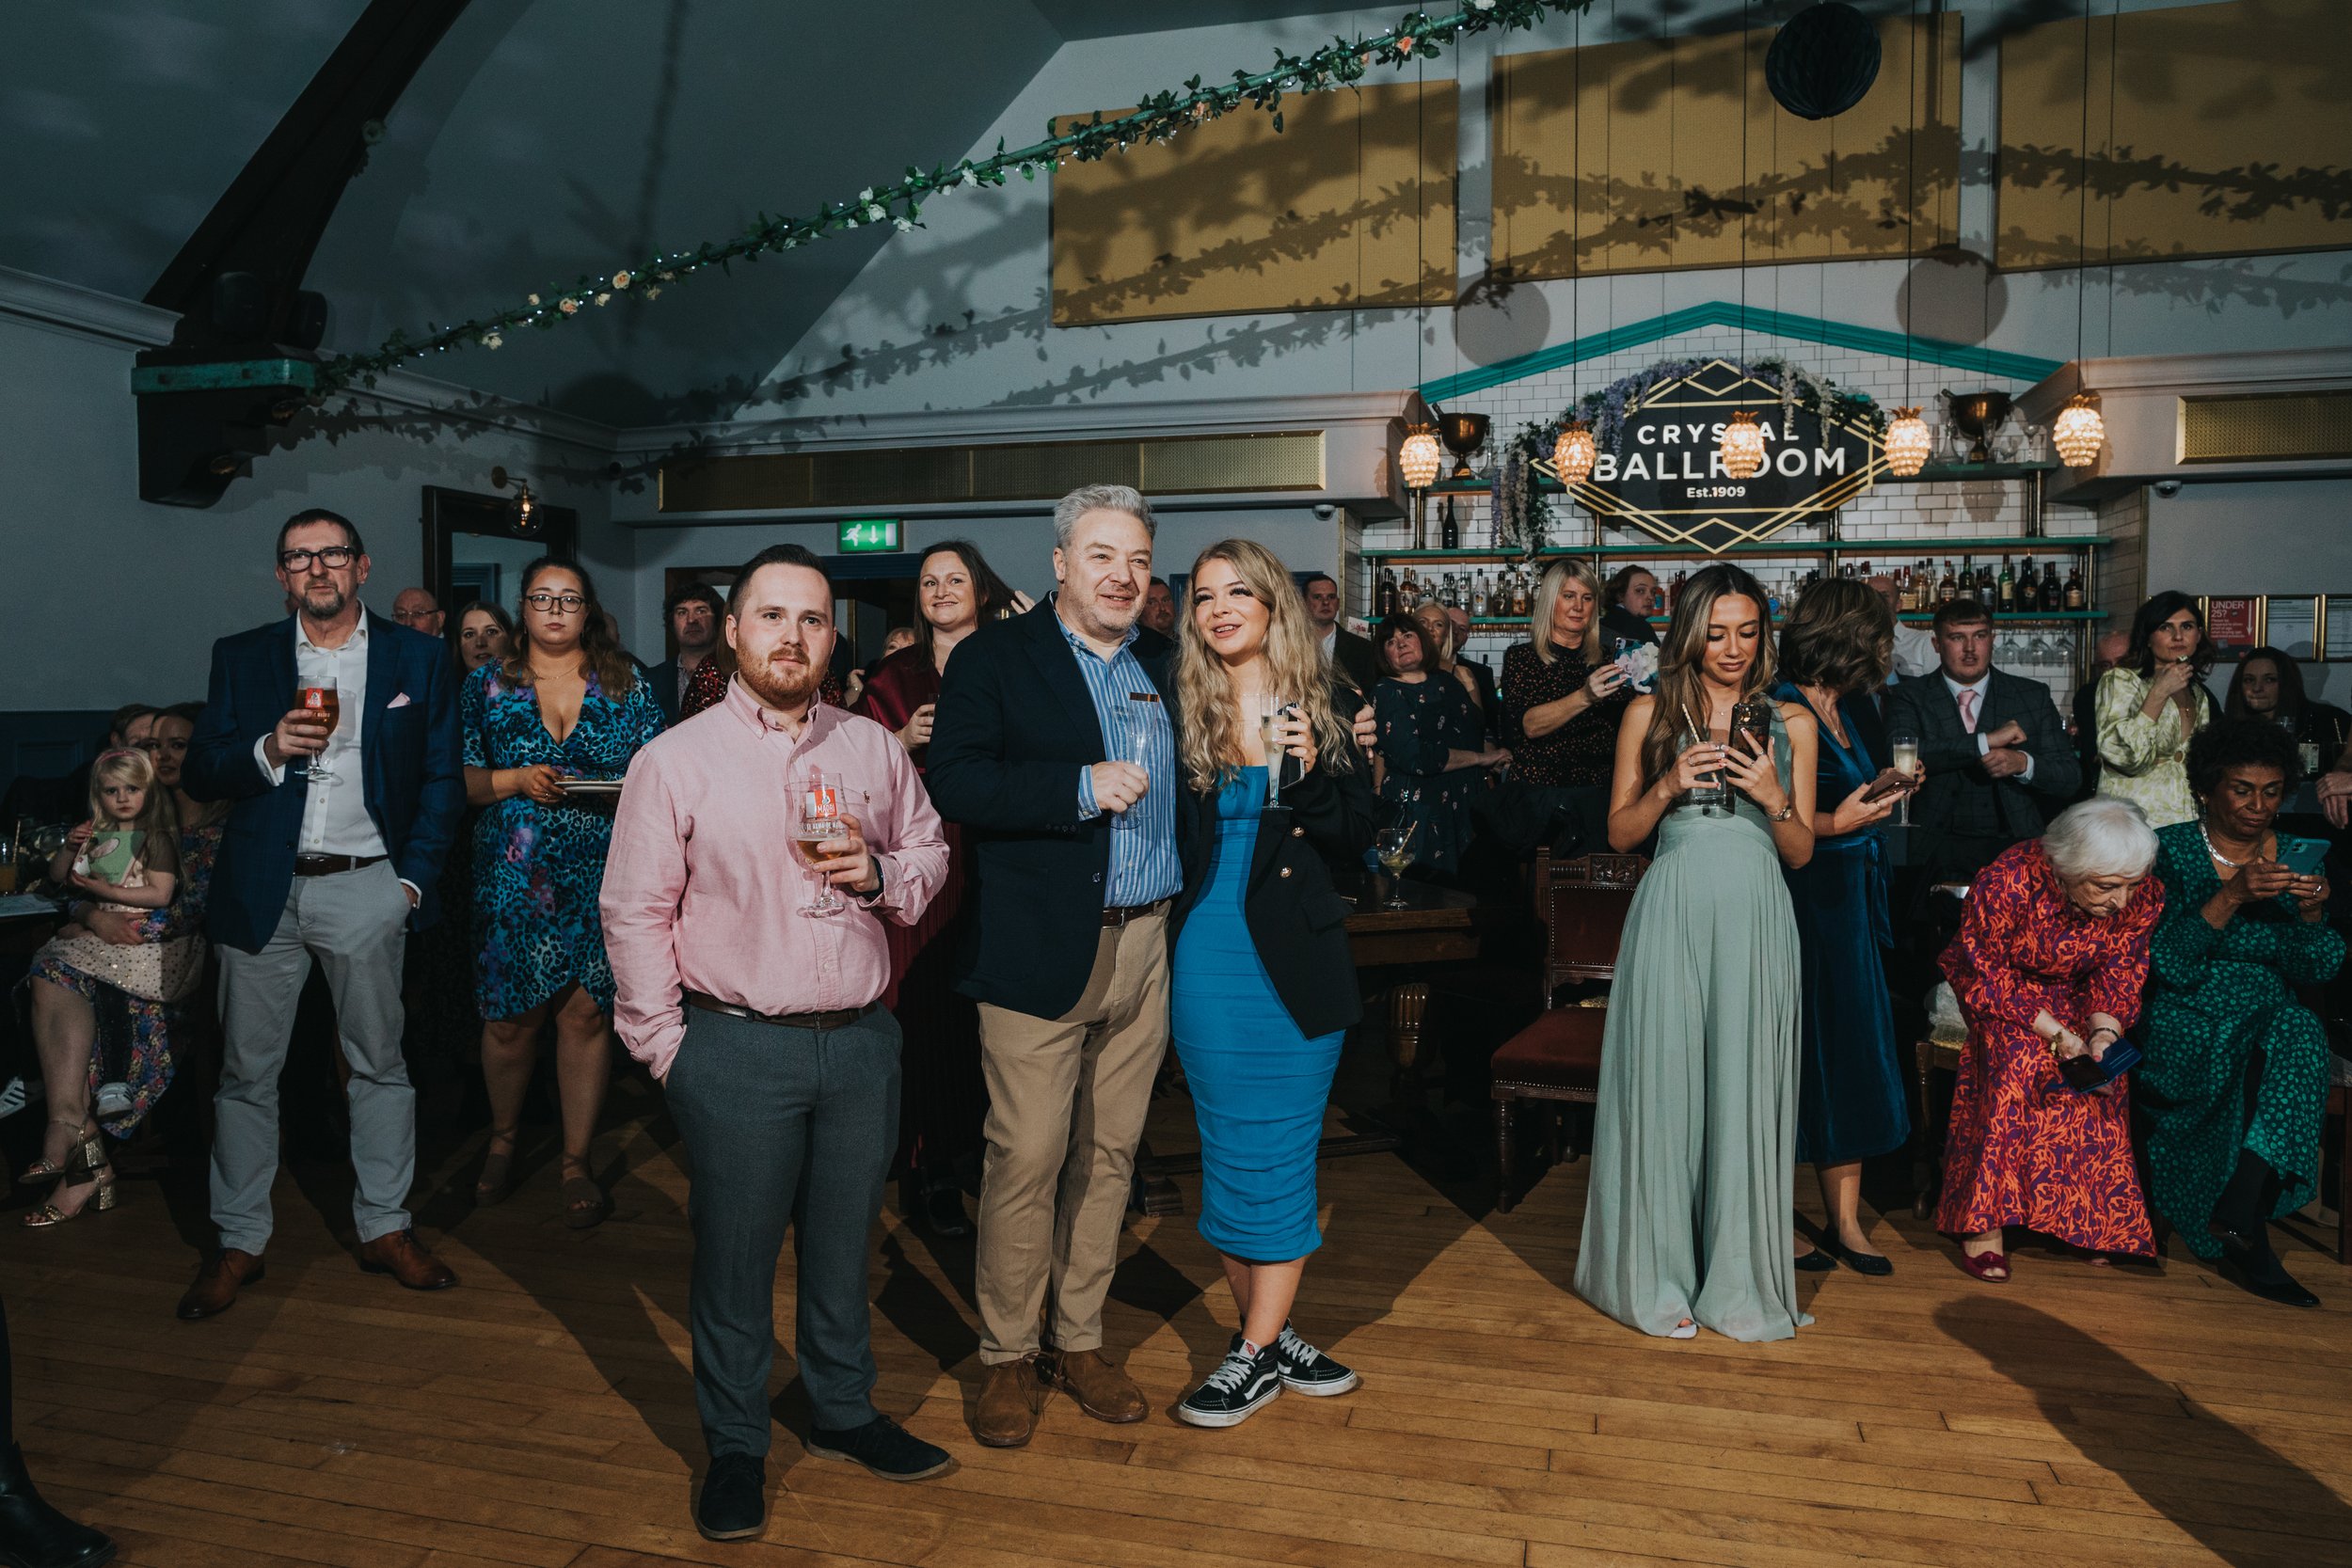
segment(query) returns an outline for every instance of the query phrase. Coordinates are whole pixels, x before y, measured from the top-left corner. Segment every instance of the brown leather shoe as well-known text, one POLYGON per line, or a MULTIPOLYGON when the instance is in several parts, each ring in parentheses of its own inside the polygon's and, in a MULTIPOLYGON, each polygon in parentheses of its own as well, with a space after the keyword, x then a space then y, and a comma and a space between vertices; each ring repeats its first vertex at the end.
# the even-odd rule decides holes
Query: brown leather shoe
POLYGON ((202 1265, 195 1281, 180 1300, 176 1311, 182 1321, 200 1321, 224 1311, 233 1304, 242 1286, 263 1278, 264 1264, 262 1257, 230 1247, 214 1256, 202 1265))
POLYGON ((1119 1425, 1142 1420, 1148 1408, 1137 1386, 1097 1350, 1056 1353, 1048 1365, 1047 1383, 1070 1394, 1086 1414, 1097 1419, 1119 1425))
POLYGON ((1046 1392, 1040 1379, 1037 1355, 1032 1354, 1011 1361, 987 1367, 974 1421, 975 1436, 982 1445, 1004 1449, 1025 1446, 1034 1434, 1046 1392))
POLYGON ((383 1236, 358 1246, 359 1266, 365 1273, 392 1275, 403 1287, 417 1291, 437 1291, 454 1286, 458 1280, 453 1272, 417 1243, 411 1231, 404 1230, 383 1236))

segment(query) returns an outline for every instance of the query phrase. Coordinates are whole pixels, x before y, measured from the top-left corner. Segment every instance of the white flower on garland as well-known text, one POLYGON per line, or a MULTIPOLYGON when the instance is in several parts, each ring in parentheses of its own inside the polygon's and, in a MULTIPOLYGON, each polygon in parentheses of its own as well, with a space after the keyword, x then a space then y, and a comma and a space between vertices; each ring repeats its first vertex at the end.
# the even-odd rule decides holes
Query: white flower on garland
POLYGON ((972 167, 968 166, 964 169, 961 180, 958 183, 966 187, 977 187, 979 182, 977 173, 972 167))
POLYGON ((874 190, 870 187, 860 190, 859 200, 863 203, 871 203, 874 197, 874 190))
POLYGON ((915 226, 914 222, 908 217, 900 216, 894 220, 896 229, 900 232, 911 231, 915 226))
POLYGON ((630 287, 632 277, 631 273, 625 271, 620 271, 612 274, 611 281, 614 290, 626 290, 630 287))
POLYGON ((564 315, 568 316, 576 313, 580 307, 578 299, 565 297, 559 301, 559 309, 564 315))
POLYGON ((534 293, 527 295, 527 302, 533 307, 539 306, 542 302, 539 294, 534 293))
POLYGON ((660 296, 661 290, 659 285, 649 285, 643 292, 642 297, 649 302, 657 299, 660 296))
POLYGON ((502 345, 502 338, 499 333, 491 332, 484 335, 479 341, 485 348, 495 351, 502 345))
POLYGON ((880 222, 886 215, 883 208, 877 204, 869 203, 864 210, 864 217, 868 222, 880 222))
POLYGON ((594 296, 594 303, 600 308, 608 304, 612 296, 609 292, 598 292, 594 296))

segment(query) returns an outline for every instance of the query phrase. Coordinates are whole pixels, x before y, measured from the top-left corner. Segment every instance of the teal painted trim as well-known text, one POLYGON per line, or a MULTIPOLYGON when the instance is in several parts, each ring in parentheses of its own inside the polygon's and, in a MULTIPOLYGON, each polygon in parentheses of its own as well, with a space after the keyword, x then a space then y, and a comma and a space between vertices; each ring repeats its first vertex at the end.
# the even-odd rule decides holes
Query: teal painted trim
POLYGON ((296 388, 309 390, 317 387, 317 365, 312 361, 290 358, 135 368, 133 388, 135 395, 248 388, 296 388))
POLYGON ((1954 342, 1725 302, 1708 302, 1422 384, 1419 390, 1424 401, 1435 404, 1651 342, 1710 327, 1726 327, 1883 355, 2034 384, 2061 369, 2064 362, 1954 342))

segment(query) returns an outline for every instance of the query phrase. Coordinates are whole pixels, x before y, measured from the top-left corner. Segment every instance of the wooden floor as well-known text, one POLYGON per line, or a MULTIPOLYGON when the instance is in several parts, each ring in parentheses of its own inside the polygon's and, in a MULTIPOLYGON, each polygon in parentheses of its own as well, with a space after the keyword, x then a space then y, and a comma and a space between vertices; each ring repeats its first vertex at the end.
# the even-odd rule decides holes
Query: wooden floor
MULTIPOLYGON (((501 1208, 474 1214, 446 1196, 421 1212, 421 1229, 464 1276, 461 1290, 420 1296, 360 1274, 328 1232, 347 1199, 323 1171, 284 1176, 268 1277, 222 1319, 189 1326, 170 1315, 193 1265, 201 1205, 138 1182, 117 1212, 42 1235, 0 1227, 0 1267, 16 1336, 19 1433, 46 1492, 119 1537, 126 1562, 177 1568, 316 1563, 358 1568, 828 1563, 1217 1565, 1713 1563, 2352 1564, 2352 1274, 2298 1246, 2288 1261, 2328 1302, 2315 1313, 2265 1306, 2181 1258, 2157 1274, 2028 1251, 2008 1287, 1977 1286, 1908 1214, 1876 1229, 1898 1267, 1891 1280, 1801 1276, 1817 1325, 1781 1345, 1649 1341, 1597 1316, 1569 1292, 1583 1166, 1555 1170, 1507 1217, 1383 1154, 1325 1166, 1327 1243, 1309 1270, 1299 1325, 1365 1374, 1351 1398, 1282 1398, 1241 1429, 1205 1433, 1177 1424, 1167 1408, 1222 1353, 1232 1301, 1188 1218, 1134 1227, 1108 1331, 1156 1408, 1139 1426, 1101 1426, 1057 1400, 1027 1450, 981 1449, 964 1427, 976 1372, 968 1246, 935 1249, 891 1221, 874 1261, 880 1405, 957 1455, 957 1471, 912 1487, 809 1457, 780 1429, 770 1475, 782 1478, 765 1540, 718 1547, 693 1532, 688 1504, 702 1455, 687 1374, 685 1183, 650 1106, 614 1136, 626 1163, 614 1220, 584 1235, 560 1227, 548 1167, 501 1208)), ((804 1419, 788 1387, 777 1406, 787 1429, 804 1419)), ((1182 1134, 1174 1107, 1158 1118, 1164 1148, 1182 1134)), ((789 1332, 789 1259, 777 1298, 789 1332)))

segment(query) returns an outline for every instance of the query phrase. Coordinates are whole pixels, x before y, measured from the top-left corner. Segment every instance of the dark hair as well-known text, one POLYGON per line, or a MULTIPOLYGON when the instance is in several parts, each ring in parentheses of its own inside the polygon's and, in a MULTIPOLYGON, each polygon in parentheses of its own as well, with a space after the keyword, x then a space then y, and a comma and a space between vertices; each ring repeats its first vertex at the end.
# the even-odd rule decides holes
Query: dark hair
POLYGON ((273 563, 284 553, 286 537, 296 528, 318 522, 333 523, 342 529, 350 547, 359 554, 366 554, 359 531, 350 520, 336 513, 323 508, 311 508, 295 513, 281 526, 273 556, 273 563))
POLYGON ((1957 626, 1971 626, 1980 623, 1990 623, 1993 619, 1992 611, 1980 599, 1963 595, 1940 603, 1932 615, 1931 631, 1939 635, 1957 626))
POLYGON ((1337 579, 1326 572, 1317 571, 1306 574, 1298 580, 1302 595, 1307 586, 1319 581, 1330 582, 1336 591, 1339 586, 1337 579))
POLYGON ((501 606, 491 600, 477 599, 461 605, 452 611, 445 624, 443 635, 453 660, 464 674, 462 634, 466 615, 475 610, 480 610, 490 615, 512 649, 515 641, 515 625, 512 617, 501 606))
POLYGON ((190 701, 172 705, 158 710, 159 716, 185 721, 193 724, 199 721, 205 705, 202 701, 190 701))
POLYGON ((1388 650, 1389 641, 1401 631, 1413 637, 1421 648, 1422 672, 1435 673, 1438 670, 1438 655, 1425 628, 1410 614, 1394 613, 1383 618, 1375 630, 1374 641, 1377 668, 1381 675, 1393 677, 1400 673, 1391 663, 1388 650))
POLYGON ((1884 684, 1892 655, 1894 620, 1884 602, 1866 581, 1850 578, 1831 578, 1807 588, 1788 613, 1781 636, 1779 654, 1782 675, 1793 683, 1823 687, 1840 696, 1864 694, 1884 684))
POLYGON ((689 602, 701 602, 707 606, 715 618, 723 618, 725 607, 716 589, 707 583, 696 581, 683 585, 665 598, 662 609, 663 619, 667 623, 679 607, 689 602))
POLYGON ((1621 608, 1626 592, 1636 576, 1647 575, 1656 579, 1656 574, 1645 566, 1629 563, 1611 575, 1606 583, 1602 599, 1602 609, 1621 608))
POLYGON ((1149 579, 1147 587, 1153 586, 1169 589, 1172 595, 1172 587, 1166 578, 1154 576, 1149 579))
MULTIPOLYGON (((917 558, 918 593, 922 566, 933 554, 947 553, 957 557, 972 580, 977 620, 984 625, 1010 605, 1013 591, 987 563, 977 546, 967 540, 950 539, 927 546, 917 558)), ((915 645, 929 653, 932 647, 932 626, 918 609, 914 626, 915 645)))
POLYGON ((109 736, 120 736, 129 723, 139 718, 148 716, 158 711, 153 705, 142 703, 130 703, 119 706, 110 717, 108 727, 109 736))
POLYGON ((2218 788, 2224 774, 2235 767, 2275 768, 2280 774, 2286 792, 2292 793, 2302 780, 2298 746, 2291 734, 2280 726, 2262 719, 2224 718, 2210 722, 2191 737, 2185 767, 2190 787, 2201 801, 2218 788))
POLYGON ((631 692, 637 680, 635 665, 614 637, 589 572, 575 561, 545 554, 530 562, 519 575, 517 598, 518 610, 510 637, 510 653, 501 669, 506 678, 517 686, 530 687, 533 679, 530 664, 531 644, 528 626, 518 610, 536 578, 550 569, 564 569, 578 578, 584 600, 579 647, 585 667, 593 673, 607 698, 617 701, 631 692))
POLYGON ((2271 661, 2278 673, 2280 690, 2275 718, 2287 721, 2300 716, 2310 703, 2299 666, 2292 657, 2276 648, 2266 645, 2254 648, 2242 655, 2230 681, 2223 710, 2227 718, 2261 718, 2247 705, 2242 689, 2247 667, 2258 659, 2271 661))
POLYGON ((729 607, 739 602, 748 583, 758 571, 768 566, 781 564, 806 568, 825 577, 830 587, 830 577, 820 558, 804 546, 795 544, 779 544, 765 547, 743 564, 734 577, 727 594, 729 607))
POLYGON ((2123 662, 2143 678, 2153 677, 2155 668, 2152 645, 2153 632, 2185 609, 2194 617, 2200 632, 2198 647, 2189 662, 2194 673, 2201 678, 2211 670, 2217 653, 2206 631, 2203 614, 2194 597, 2178 591, 2165 591, 2150 596, 2136 613, 2131 626, 2129 647, 2123 662))

